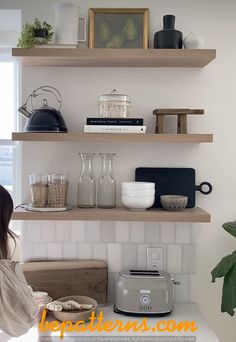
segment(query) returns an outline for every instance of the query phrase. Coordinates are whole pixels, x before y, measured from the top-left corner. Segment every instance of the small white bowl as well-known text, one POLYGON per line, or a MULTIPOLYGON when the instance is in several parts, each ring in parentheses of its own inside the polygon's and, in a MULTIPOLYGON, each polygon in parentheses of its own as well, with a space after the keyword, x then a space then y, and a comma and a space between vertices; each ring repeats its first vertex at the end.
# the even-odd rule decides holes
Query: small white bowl
POLYGON ((122 182, 122 189, 131 190, 151 190, 155 189, 155 183, 147 182, 122 182))
POLYGON ((151 196, 155 195, 155 191, 154 189, 152 190, 130 190, 122 189, 122 196, 131 197, 139 198, 146 197, 153 197, 151 196))
POLYGON ((154 203, 154 196, 143 198, 135 198, 122 196, 122 201, 123 205, 132 210, 141 211, 143 211, 151 207, 154 203))
POLYGON ((48 297, 49 297, 47 292, 36 291, 32 292, 32 293, 34 300, 43 301, 48 299, 48 297))

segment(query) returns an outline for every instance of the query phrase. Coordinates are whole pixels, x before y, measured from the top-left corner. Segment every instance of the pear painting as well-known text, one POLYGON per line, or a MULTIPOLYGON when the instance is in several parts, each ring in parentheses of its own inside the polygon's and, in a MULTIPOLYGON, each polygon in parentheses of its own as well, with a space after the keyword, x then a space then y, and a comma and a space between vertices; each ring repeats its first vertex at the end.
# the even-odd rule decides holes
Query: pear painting
POLYGON ((106 21, 101 22, 99 28, 99 37, 102 42, 105 43, 108 41, 112 33, 109 21, 108 20, 104 20, 106 21))
POLYGON ((144 26, 144 19, 142 13, 98 13, 94 17, 94 47, 97 48, 143 48, 144 26))
POLYGON ((136 39, 138 34, 138 31, 135 23, 133 19, 130 16, 127 21, 122 31, 123 33, 123 35, 127 40, 132 41, 136 39))

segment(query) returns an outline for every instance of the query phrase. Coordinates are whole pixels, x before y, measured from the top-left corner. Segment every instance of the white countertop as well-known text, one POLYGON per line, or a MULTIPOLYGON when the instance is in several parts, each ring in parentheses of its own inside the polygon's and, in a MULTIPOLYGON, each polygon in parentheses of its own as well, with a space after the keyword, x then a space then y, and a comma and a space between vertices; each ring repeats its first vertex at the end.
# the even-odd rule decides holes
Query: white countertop
MULTIPOLYGON (((150 331, 142 332, 135 332, 131 331, 122 333, 115 330, 111 332, 101 331, 103 332, 71 332, 65 333, 64 341, 58 338, 61 332, 53 332, 39 333, 37 324, 33 327, 23 336, 16 338, 11 338, 0 331, 0 342, 51 342, 62 341, 66 342, 89 341, 133 341, 153 341, 170 342, 174 341, 179 342, 220 342, 199 311, 197 304, 176 304, 175 309, 170 315, 162 317, 153 317, 147 318, 147 324, 151 327, 150 331), (173 319, 177 323, 181 321, 195 321, 198 329, 194 332, 158 332, 153 332, 152 329, 160 320, 168 321, 173 319), (185 338, 180 339, 180 335, 185 338)), ((119 319, 124 324, 129 321, 137 321, 140 325, 143 319, 141 318, 126 316, 114 313, 112 306, 100 307, 97 314, 102 311, 104 316, 104 320, 110 320, 114 322, 119 319)), ((51 316, 50 320, 55 320, 51 316)))

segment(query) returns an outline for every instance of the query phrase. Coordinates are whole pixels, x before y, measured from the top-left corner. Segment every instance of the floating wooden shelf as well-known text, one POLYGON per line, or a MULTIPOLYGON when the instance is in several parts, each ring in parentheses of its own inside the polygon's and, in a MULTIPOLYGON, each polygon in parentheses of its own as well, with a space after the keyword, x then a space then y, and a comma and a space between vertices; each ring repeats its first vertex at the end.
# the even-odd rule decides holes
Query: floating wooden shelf
POLYGON ((13 220, 76 220, 103 221, 148 221, 171 222, 210 222, 210 214, 202 209, 197 207, 180 211, 173 212, 167 211, 160 209, 151 209, 146 211, 140 212, 136 211, 132 211, 123 207, 119 207, 112 209, 102 209, 98 208, 88 209, 74 208, 70 211, 58 212, 36 212, 26 211, 25 209, 18 207, 13 214, 13 220))
POLYGON ((206 142, 210 143, 213 142, 213 134, 134 134, 120 133, 118 134, 114 133, 110 134, 102 133, 97 134, 93 133, 74 133, 12 133, 12 140, 17 141, 44 141, 67 142, 115 142, 146 143, 144 142, 151 143, 159 142, 174 143, 195 143, 206 142))
POLYGON ((216 55, 216 49, 156 49, 100 49, 46 48, 34 48, 30 49, 12 48, 12 56, 21 62, 24 66, 47 66, 70 67, 188 67, 201 68, 205 66, 215 59, 216 55))

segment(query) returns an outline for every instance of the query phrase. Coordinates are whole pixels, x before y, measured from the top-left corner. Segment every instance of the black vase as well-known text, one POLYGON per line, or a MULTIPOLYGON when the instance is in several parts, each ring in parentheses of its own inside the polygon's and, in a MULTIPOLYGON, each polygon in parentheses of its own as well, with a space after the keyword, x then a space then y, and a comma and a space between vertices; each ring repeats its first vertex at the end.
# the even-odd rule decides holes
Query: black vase
POLYGON ((38 38, 47 38, 48 36, 48 30, 44 29, 34 29, 34 36, 38 38))
POLYGON ((163 30, 156 32, 154 36, 154 48, 167 49, 182 49, 182 46, 183 36, 182 32, 175 30, 174 26, 175 24, 175 16, 173 15, 165 15, 163 18, 163 30))

